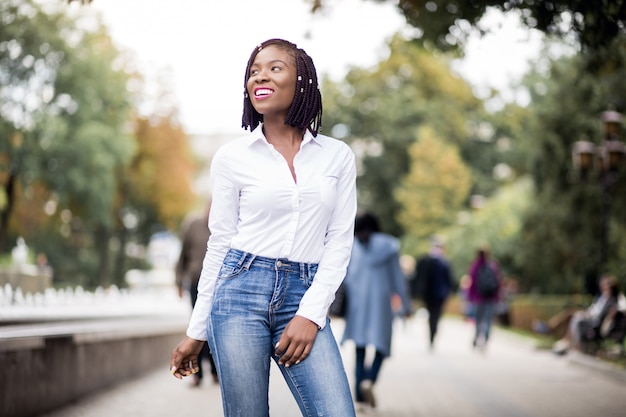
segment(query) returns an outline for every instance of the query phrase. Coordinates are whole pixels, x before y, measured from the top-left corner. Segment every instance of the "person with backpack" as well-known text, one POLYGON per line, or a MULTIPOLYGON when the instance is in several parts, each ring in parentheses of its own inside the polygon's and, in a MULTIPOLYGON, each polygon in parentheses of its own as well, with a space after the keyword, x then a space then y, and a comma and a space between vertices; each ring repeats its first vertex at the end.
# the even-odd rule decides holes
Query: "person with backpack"
POLYGON ((490 257, 488 249, 485 246, 478 249, 476 257, 471 264, 468 271, 471 281, 468 292, 468 301, 473 304, 475 316, 475 335, 473 341, 473 346, 484 349, 488 342, 496 304, 499 301, 502 284, 502 279, 498 263, 490 257))

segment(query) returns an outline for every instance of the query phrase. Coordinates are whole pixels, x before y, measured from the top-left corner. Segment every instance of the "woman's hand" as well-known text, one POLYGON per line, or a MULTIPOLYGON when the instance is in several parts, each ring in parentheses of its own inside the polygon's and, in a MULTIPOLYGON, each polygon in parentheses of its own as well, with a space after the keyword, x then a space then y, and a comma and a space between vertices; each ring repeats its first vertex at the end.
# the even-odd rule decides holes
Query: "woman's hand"
POLYGON ((186 336, 174 349, 172 353, 170 365, 170 371, 176 378, 181 379, 185 376, 189 376, 198 372, 199 372, 198 357, 205 341, 196 340, 186 336))
POLYGON ((313 322, 303 317, 297 315, 288 323, 275 348, 275 354, 279 357, 278 364, 288 367, 294 364, 298 364, 307 358, 311 351, 318 331, 318 326, 313 322))

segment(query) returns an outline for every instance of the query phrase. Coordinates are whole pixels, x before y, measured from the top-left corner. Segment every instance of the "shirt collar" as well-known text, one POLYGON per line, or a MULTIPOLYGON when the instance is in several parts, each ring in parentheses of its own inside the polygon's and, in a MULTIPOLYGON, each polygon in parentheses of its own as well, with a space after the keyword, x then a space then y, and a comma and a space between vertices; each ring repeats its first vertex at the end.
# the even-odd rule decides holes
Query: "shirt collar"
MULTIPOLYGON (((250 134, 249 139, 248 146, 252 146, 254 144, 258 142, 263 142, 269 145, 269 143, 264 135, 262 128, 264 123, 260 123, 250 134)), ((312 134, 308 129, 306 129, 303 137, 303 141, 301 147, 305 145, 310 142, 315 143, 321 146, 321 142, 315 137, 312 134)))

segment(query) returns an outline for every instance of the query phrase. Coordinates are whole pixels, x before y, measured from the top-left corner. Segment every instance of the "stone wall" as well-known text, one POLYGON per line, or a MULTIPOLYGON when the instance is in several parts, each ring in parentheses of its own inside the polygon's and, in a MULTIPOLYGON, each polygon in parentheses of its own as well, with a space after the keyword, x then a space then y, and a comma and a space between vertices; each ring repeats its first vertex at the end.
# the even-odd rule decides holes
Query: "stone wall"
POLYGON ((161 317, 148 317, 111 320, 0 327, 0 417, 28 417, 54 410, 93 392, 141 375, 158 367, 163 367, 163 372, 168 372, 169 359, 173 348, 182 339, 186 326, 186 320, 172 319, 161 317))

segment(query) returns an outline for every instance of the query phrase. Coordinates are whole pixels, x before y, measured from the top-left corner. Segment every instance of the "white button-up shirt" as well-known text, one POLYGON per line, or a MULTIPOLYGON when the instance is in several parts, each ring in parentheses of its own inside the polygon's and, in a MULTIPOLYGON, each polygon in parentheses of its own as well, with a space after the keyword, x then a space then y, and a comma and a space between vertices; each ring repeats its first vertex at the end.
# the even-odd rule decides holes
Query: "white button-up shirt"
POLYGON ((261 125, 245 136, 223 145, 214 156, 211 166, 212 202, 209 221, 211 233, 198 286, 198 296, 187 331, 189 337, 199 340, 207 340, 206 325, 213 299, 216 279, 224 257, 230 248, 269 258, 285 258, 291 261, 319 264, 313 283, 302 298, 297 314, 314 322, 321 328, 325 327, 327 311, 346 272, 354 236, 354 220, 356 212, 356 168, 354 155, 348 145, 341 141, 319 134, 315 137, 307 130, 293 163, 297 181, 293 178, 286 160, 265 138, 261 125))

